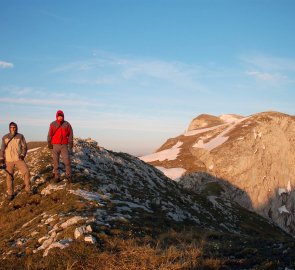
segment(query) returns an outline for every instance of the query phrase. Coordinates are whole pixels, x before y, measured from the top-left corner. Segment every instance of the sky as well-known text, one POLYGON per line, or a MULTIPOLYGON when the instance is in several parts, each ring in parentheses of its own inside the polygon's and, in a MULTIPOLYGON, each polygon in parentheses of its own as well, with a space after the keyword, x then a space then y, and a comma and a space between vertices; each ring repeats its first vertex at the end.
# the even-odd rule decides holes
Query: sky
POLYGON ((50 123, 55 120, 56 110, 64 110, 66 120, 71 123, 76 137, 95 139, 101 146, 111 150, 126 152, 137 156, 152 153, 169 138, 177 136, 184 132, 192 119, 203 113, 217 115, 234 113, 246 116, 265 111, 278 111, 295 115, 295 103, 295 0, 132 0, 89 0, 85 1, 69 0, 25 0, 0 0, 0 137, 7 133, 9 122, 15 121, 27 141, 45 141, 50 123))

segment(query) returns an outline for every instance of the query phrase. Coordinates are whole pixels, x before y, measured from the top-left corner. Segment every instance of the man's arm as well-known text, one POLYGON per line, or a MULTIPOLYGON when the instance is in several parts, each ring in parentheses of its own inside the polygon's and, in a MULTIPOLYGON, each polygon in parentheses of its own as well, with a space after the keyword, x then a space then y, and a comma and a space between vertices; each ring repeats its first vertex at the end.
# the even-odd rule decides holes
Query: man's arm
POLYGON ((21 143, 21 147, 22 151, 20 156, 22 160, 23 159, 24 159, 27 153, 27 144, 24 136, 22 134, 21 143))
POLYGON ((52 124, 50 124, 47 138, 48 148, 51 149, 53 148, 51 141, 52 140, 53 128, 52 124))
POLYGON ((68 131, 69 129, 69 144, 68 142, 69 146, 69 149, 72 150, 73 148, 73 130, 71 125, 69 123, 68 131))
POLYGON ((0 153, 0 163, 4 163, 5 155, 5 150, 6 146, 5 141, 3 136, 2 141, 2 143, 0 153))

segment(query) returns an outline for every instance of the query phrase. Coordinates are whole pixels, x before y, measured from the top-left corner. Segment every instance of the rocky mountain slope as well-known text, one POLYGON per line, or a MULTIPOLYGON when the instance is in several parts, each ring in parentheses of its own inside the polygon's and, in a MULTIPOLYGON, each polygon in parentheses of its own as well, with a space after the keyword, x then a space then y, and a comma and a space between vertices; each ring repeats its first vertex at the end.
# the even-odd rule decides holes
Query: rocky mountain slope
POLYGON ((265 219, 245 209, 216 192, 215 188, 207 187, 198 194, 169 179, 157 169, 128 154, 111 152, 97 145, 96 141, 75 139, 74 145, 73 162, 74 179, 71 184, 64 180, 56 184, 51 183, 52 178, 51 155, 49 150, 43 147, 30 150, 27 160, 32 176, 31 180, 36 194, 29 196, 25 194, 19 173, 15 177, 17 196, 9 203, 4 196, 5 184, 3 170, 0 174, 2 194, 0 201, 0 269, 222 269, 247 269, 253 268, 266 269, 270 266, 277 267, 295 267, 293 250, 295 246, 293 239, 265 219))
POLYGON ((294 203, 295 195, 294 191, 295 183, 295 117, 277 112, 265 112, 245 117, 234 115, 223 115, 219 117, 204 115, 200 115, 191 122, 187 132, 176 137, 169 139, 153 154, 140 158, 145 161, 156 166, 169 176, 177 178, 193 172, 205 172, 229 183, 231 187, 237 187, 230 193, 232 199, 250 210, 252 210, 273 221, 289 233, 295 235, 295 210, 294 203))

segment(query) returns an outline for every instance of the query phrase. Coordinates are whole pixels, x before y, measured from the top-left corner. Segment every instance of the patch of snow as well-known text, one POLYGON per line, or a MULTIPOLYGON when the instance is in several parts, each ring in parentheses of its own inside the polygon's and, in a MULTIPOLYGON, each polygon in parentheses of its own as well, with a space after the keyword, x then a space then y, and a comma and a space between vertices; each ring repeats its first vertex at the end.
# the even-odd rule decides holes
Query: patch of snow
POLYGON ((284 188, 279 188, 278 191, 279 196, 280 196, 284 193, 287 193, 287 190, 284 188))
POLYGON ((285 205, 284 205, 279 208, 278 209, 278 210, 280 214, 285 213, 290 213, 287 209, 285 205))
POLYGON ((180 151, 180 149, 179 147, 184 143, 179 141, 174 145, 174 146, 169 149, 164 150, 148 155, 140 157, 139 158, 145 162, 159 161, 170 160, 175 160, 177 157, 180 151))
POLYGON ((198 141, 198 143, 194 145, 193 146, 193 147, 206 149, 206 150, 210 151, 219 146, 228 140, 229 137, 225 137, 218 135, 220 136, 218 136, 207 143, 204 144, 203 141, 198 141))
POLYGON ((228 124, 222 124, 220 125, 214 126, 214 127, 199 129, 185 132, 183 135, 186 136, 192 136, 203 133, 214 130, 220 127, 227 125, 228 124))
POLYGON ((224 115, 220 115, 219 118, 225 122, 227 123, 231 123, 236 121, 240 119, 240 117, 237 117, 233 115, 227 114, 222 114, 224 115))
POLYGON ((238 124, 243 121, 247 119, 247 117, 245 118, 239 119, 230 124, 226 129, 217 136, 211 140, 209 142, 205 143, 202 141, 198 141, 193 147, 206 149, 206 150, 210 151, 216 148, 221 145, 228 140, 229 136, 224 136, 238 124))
POLYGON ((183 176, 186 171, 185 169, 181 168, 166 168, 158 166, 156 168, 163 172, 165 175, 171 179, 176 181, 179 180, 180 177, 183 176))

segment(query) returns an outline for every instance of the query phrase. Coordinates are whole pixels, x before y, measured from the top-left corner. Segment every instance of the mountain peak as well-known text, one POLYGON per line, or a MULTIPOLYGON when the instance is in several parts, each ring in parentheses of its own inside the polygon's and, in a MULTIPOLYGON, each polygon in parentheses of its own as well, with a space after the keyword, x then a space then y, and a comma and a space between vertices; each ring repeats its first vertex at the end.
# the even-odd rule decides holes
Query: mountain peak
POLYGON ((295 130, 295 117, 279 112, 269 111, 255 114, 245 117, 233 114, 222 115, 218 117, 211 115, 203 114, 193 119, 187 132, 176 137, 168 139, 155 154, 144 157, 142 159, 157 167, 167 175, 177 169, 178 175, 175 175, 175 180, 194 172, 206 172, 225 180, 245 192, 250 199, 250 204, 245 205, 243 196, 238 192, 233 194, 234 200, 246 207, 273 221, 279 226, 291 234, 295 235, 294 217, 295 213, 293 203, 295 196, 294 186, 295 182, 293 175, 295 175, 295 142, 294 138, 295 130), (280 192, 287 189, 289 192, 280 192))
POLYGON ((195 130, 203 128, 208 128, 214 126, 219 125, 224 123, 223 120, 216 116, 211 115, 207 114, 202 114, 193 119, 189 125, 188 130, 189 131, 195 130))

